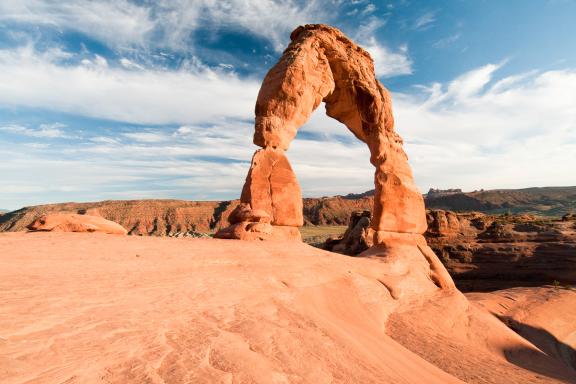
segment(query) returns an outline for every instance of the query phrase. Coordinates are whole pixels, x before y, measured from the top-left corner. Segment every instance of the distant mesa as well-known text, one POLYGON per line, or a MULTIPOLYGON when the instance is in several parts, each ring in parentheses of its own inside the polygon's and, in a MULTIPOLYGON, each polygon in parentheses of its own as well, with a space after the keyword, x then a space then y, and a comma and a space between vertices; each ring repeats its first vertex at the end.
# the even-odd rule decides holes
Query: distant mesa
POLYGON ((68 232, 98 232, 110 234, 126 235, 127 231, 121 225, 98 216, 61 213, 42 215, 27 227, 31 231, 68 232))
POLYGON ((463 193, 461 189, 457 188, 453 189, 443 189, 445 190, 440 189, 430 188, 428 192, 425 196, 428 197, 448 196, 450 195, 463 193))

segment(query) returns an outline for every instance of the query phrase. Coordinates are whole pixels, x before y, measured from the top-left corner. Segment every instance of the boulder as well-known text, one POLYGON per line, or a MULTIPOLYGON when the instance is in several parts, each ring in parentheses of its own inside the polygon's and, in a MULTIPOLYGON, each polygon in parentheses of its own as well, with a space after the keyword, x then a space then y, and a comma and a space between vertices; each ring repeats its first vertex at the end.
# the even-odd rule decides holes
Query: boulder
POLYGON ((54 214, 43 215, 31 223, 27 228, 31 231, 69 232, 100 232, 110 234, 126 235, 127 231, 121 225, 98 216, 73 214, 59 214, 54 214))

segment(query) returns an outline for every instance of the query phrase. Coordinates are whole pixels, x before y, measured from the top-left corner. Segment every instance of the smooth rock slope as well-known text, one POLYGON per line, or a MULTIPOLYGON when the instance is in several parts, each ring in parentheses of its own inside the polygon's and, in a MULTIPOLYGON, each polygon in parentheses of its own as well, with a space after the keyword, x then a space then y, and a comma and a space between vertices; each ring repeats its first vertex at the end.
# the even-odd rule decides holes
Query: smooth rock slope
POLYGON ((457 291, 438 290, 426 277, 415 286, 421 293, 395 299, 386 285, 386 264, 379 258, 353 258, 322 251, 298 242, 250 242, 208 239, 183 239, 148 237, 120 237, 99 233, 0 233, 0 383, 219 383, 461 383, 576 383, 575 372, 559 359, 545 354, 481 308, 474 307, 457 291))

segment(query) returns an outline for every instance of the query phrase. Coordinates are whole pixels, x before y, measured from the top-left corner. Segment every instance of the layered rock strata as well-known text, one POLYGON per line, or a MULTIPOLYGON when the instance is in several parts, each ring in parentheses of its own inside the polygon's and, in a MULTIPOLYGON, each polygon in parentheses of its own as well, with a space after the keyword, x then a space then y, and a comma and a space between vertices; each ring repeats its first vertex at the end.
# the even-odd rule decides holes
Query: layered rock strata
MULTIPOLYGON (((564 218, 560 220, 529 215, 486 215, 478 212, 458 213, 442 210, 427 210, 428 229, 425 235, 428 244, 441 260, 456 281, 458 288, 464 291, 489 291, 519 286, 532 286, 545 284, 576 285, 576 219, 564 218)), ((343 236, 326 240, 324 248, 331 251, 351 255, 359 255, 369 247, 369 226, 366 219, 370 215, 369 211, 358 211, 351 215, 349 228, 343 236)))

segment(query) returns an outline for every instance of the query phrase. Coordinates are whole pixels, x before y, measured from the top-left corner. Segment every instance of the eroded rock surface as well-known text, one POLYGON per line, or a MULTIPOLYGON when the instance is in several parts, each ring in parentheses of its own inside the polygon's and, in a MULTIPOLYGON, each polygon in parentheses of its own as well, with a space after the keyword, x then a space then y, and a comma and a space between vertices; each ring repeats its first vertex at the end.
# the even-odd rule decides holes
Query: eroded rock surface
POLYGON ((562 360, 569 366, 576 370, 576 289, 565 287, 542 286, 544 287, 521 287, 487 293, 471 293, 465 294, 472 302, 489 311, 522 336, 531 342, 547 354, 562 360))
POLYGON ((324 101, 326 108, 326 113, 347 126, 356 137, 368 145, 371 155, 370 161, 376 167, 375 178, 375 200, 373 217, 371 225, 374 231, 386 231, 412 233, 423 233, 426 228, 423 199, 413 181, 412 173, 407 161, 407 157, 402 148, 402 139, 394 130, 394 122, 390 94, 375 77, 373 61, 367 52, 355 44, 335 28, 323 25, 308 25, 297 28, 291 35, 292 41, 280 60, 269 72, 263 82, 256 104, 256 123, 254 143, 262 147, 287 149, 299 127, 307 121, 313 111, 324 101))
POLYGON ((98 216, 71 214, 50 214, 41 216, 28 226, 28 229, 32 231, 69 232, 100 232, 110 234, 127 235, 127 230, 117 223, 110 221, 98 216))
POLYGON ((299 227, 304 225, 302 196, 299 184, 283 150, 268 147, 259 150, 254 154, 249 172, 240 199, 241 203, 247 204, 254 210, 259 210, 269 214, 271 220, 271 224, 279 226, 288 226, 299 227))
MULTIPOLYGON (((555 354, 543 352, 486 311, 470 303, 459 291, 438 290, 419 261, 420 257, 408 249, 416 263, 406 280, 398 279, 412 295, 388 289, 396 272, 380 257, 353 258, 326 252, 298 242, 246 242, 209 239, 168 238, 48 232, 44 233, 0 233, 0 279, 3 297, 0 301, 0 375, 2 383, 248 383, 477 384, 564 384, 576 382, 576 372, 555 354)), ((545 303, 538 309, 539 319, 531 325, 546 324, 550 333, 567 345, 574 345, 569 337, 574 323, 574 311, 570 307, 570 317, 561 313, 574 300, 573 295, 564 301, 545 303), (546 316, 563 321, 557 325, 545 320, 546 316)))
POLYGON ((296 178, 284 153, 300 128, 321 103, 325 103, 327 115, 343 123, 358 139, 367 144, 370 151, 370 161, 376 169, 374 180, 375 185, 374 204, 368 230, 362 233, 369 248, 363 255, 369 257, 382 257, 392 277, 381 280, 396 297, 417 295, 432 288, 454 289, 453 281, 422 235, 427 228, 423 197, 415 185, 407 157, 402 147, 403 141, 395 131, 390 94, 375 77, 373 62, 369 54, 333 27, 315 24, 298 27, 290 36, 292 41, 277 64, 269 71, 263 82, 256 102, 254 143, 264 149, 256 150, 242 193, 241 202, 246 206, 239 206, 231 218, 241 217, 239 210, 265 211, 271 219, 271 224, 231 220, 231 226, 217 233, 215 237, 251 240, 292 239, 291 229, 303 225, 301 194, 296 178))
POLYGON ((28 225, 42 215, 57 213, 80 214, 86 214, 100 217, 118 223, 128 230, 129 235, 148 236, 174 236, 178 234, 189 232, 199 232, 208 233, 226 226, 228 217, 238 204, 238 200, 228 201, 196 201, 174 200, 109 200, 97 202, 49 204, 22 208, 0 217, 0 232, 10 232, 25 231, 28 225))
POLYGON ((479 213, 460 213, 438 210, 429 212, 429 229, 426 235, 429 244, 440 257, 452 275, 459 283, 459 288, 468 291, 501 289, 517 286, 551 284, 556 280, 561 283, 576 284, 576 226, 574 221, 565 221, 528 215, 486 215, 479 213))
MULTIPOLYGON (((576 221, 547 218, 528 215, 486 215, 478 212, 458 213, 442 210, 427 210, 428 229, 425 235, 427 242, 454 278, 459 289, 466 291, 487 291, 518 286, 528 286, 550 284, 556 281, 561 284, 576 284, 576 221)), ((324 249, 349 255, 358 255, 369 247, 368 225, 366 220, 356 220, 357 215, 368 216, 369 211, 361 211, 352 214, 349 228, 342 237, 329 239, 324 245, 324 249)))

